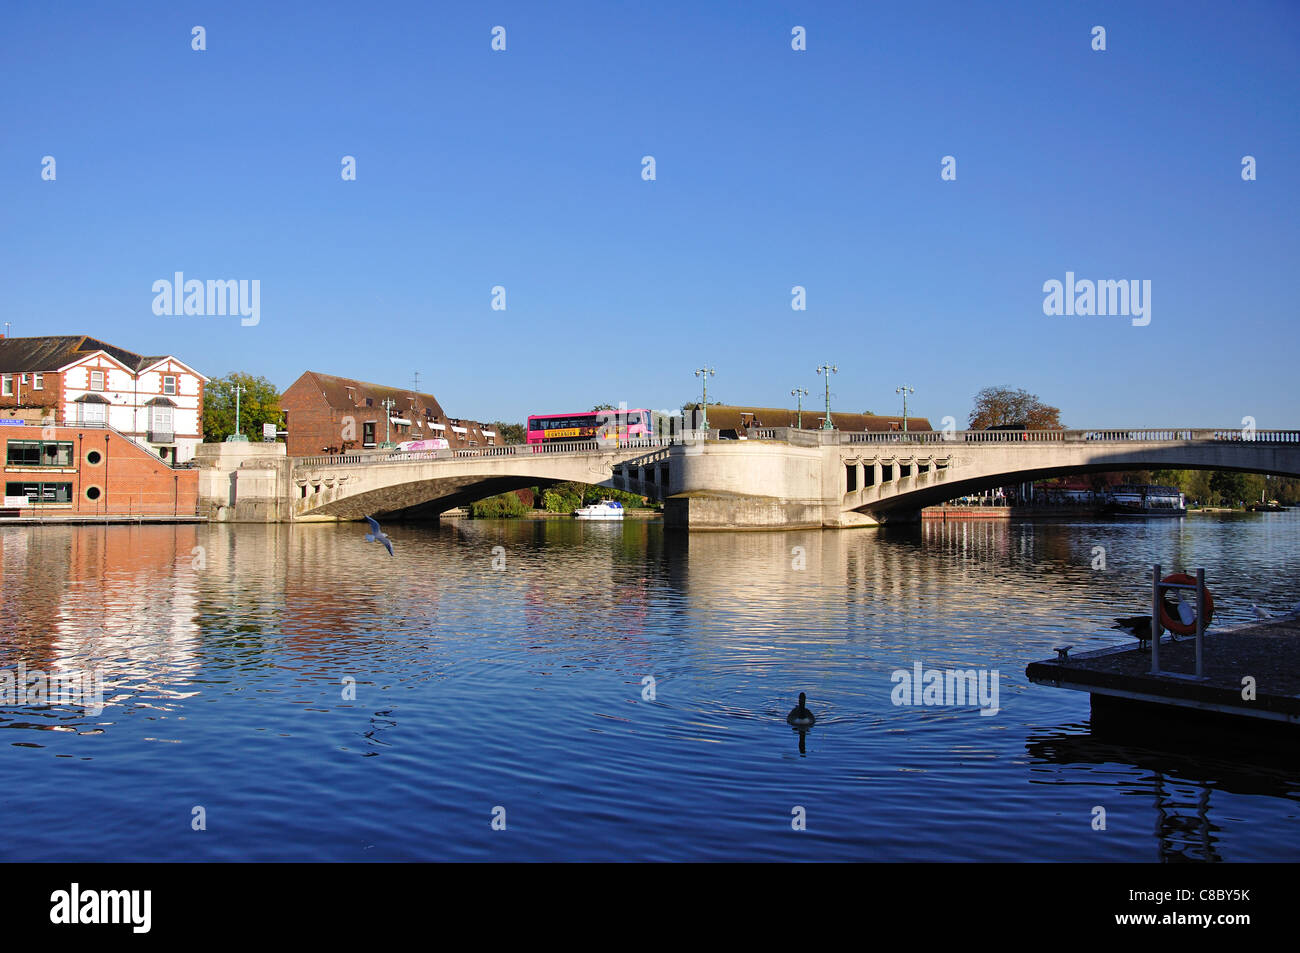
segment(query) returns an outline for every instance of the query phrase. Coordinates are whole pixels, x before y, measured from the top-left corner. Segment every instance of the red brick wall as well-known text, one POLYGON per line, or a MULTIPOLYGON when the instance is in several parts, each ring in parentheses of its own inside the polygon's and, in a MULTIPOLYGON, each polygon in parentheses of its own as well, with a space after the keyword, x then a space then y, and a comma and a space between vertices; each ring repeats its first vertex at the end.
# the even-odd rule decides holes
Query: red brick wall
POLYGON ((4 483, 70 483, 72 498, 69 504, 44 503, 24 508, 21 515, 69 513, 79 515, 116 514, 192 515, 197 511, 198 473, 196 469, 171 469, 148 450, 111 431, 94 428, 24 426, 1 428, 0 441, 3 445, 4 483), (73 445, 72 466, 67 468, 8 466, 8 444, 9 440, 42 440, 71 441, 73 445), (99 490, 98 499, 91 500, 86 492, 93 487, 99 490), (98 457, 92 464, 92 450, 98 457))
MULTIPOLYGON (((32 374, 28 371, 28 384, 21 387, 22 408, 50 408, 56 411, 62 395, 62 375, 57 373, 47 373, 43 374, 43 389, 38 391, 32 389, 32 374)), ((14 416, 10 412, 19 406, 18 401, 19 382, 21 378, 21 372, 14 372, 14 393, 8 396, 0 395, 0 416, 14 416)))

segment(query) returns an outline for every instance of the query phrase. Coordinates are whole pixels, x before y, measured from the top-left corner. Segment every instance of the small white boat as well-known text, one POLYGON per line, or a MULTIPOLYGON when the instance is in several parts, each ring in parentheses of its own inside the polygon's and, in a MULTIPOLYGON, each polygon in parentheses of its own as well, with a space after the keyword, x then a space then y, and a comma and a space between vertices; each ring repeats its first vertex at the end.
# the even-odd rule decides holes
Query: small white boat
POLYGON ((624 511, 621 503, 609 500, 602 500, 597 503, 582 507, 573 512, 573 516, 579 519, 606 520, 621 520, 624 516, 624 511))

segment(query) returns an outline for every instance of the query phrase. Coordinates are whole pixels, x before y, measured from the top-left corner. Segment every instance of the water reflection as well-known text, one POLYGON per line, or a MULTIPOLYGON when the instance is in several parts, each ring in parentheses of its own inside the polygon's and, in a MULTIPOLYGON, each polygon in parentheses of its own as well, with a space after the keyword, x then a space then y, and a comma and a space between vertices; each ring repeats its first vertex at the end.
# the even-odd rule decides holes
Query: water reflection
MULTIPOLYGON (((304 799, 387 857, 418 858, 431 829, 454 856, 491 857, 465 823, 446 827, 445 811, 515 798, 541 816, 518 856, 624 858, 642 849, 673 858, 795 856, 808 850, 773 835, 772 816, 809 803, 809 816, 842 820, 813 850, 825 859, 1080 858, 1247 860, 1294 850, 1300 772, 1291 764, 1222 753, 1158 751, 1092 735, 1085 696, 1027 684, 1023 668, 1065 640, 1082 649, 1129 642, 1109 623, 1144 606, 1150 564, 1208 568, 1223 624, 1248 620, 1267 578, 1272 609, 1300 602, 1300 521, 1280 513, 1268 520, 1048 524, 952 523, 856 532, 666 533, 654 522, 464 522, 391 528, 398 557, 378 559, 353 525, 0 528, 0 661, 43 668, 102 666, 109 704, 98 718, 60 707, 0 711, 14 741, 0 747, 0 784, 23 793, 15 807, 53 831, 75 812, 48 758, 92 759, 90 781, 108 809, 161 830, 150 812, 214 786, 258 791, 229 841, 240 856, 258 856, 257 830, 278 829, 304 799), (982 718, 976 707, 894 707, 891 671, 927 667, 1000 671, 1001 712, 982 718), (1072 813, 1099 789, 1123 806, 1107 840, 1077 838, 1072 813), (799 690, 816 700, 816 729, 791 729, 784 718, 799 690), (120 788, 119 764, 148 764, 120 788), (449 718, 474 730, 447 731, 449 718), (1123 819, 1141 805, 1141 824, 1123 819)), ((306 830, 286 835, 284 857, 349 857, 306 830)), ((167 839, 148 840, 133 856, 172 857, 167 839)))

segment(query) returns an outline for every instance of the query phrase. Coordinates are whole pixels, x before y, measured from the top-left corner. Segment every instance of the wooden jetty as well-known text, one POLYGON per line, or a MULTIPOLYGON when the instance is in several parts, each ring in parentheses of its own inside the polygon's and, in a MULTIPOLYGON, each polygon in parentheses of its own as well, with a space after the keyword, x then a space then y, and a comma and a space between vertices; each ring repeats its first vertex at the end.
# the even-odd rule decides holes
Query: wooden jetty
POLYGON ((1025 674, 1032 683, 1090 693, 1093 731, 1183 740, 1212 734, 1271 745, 1283 740, 1296 755, 1300 750, 1300 616, 1296 611, 1285 616, 1208 632, 1198 623, 1199 637, 1158 636, 1149 648, 1136 643, 1075 654, 1058 648, 1058 658, 1029 664, 1025 674))
POLYGON ((1151 672, 1151 650, 1134 645, 1102 649, 1030 664, 1025 673, 1033 683, 1091 693, 1093 730, 1163 736, 1187 731, 1242 732, 1260 739, 1290 738, 1292 744, 1300 740, 1300 617, 1291 616, 1205 633, 1203 644, 1203 676, 1195 677, 1195 643, 1191 637, 1176 642, 1166 635, 1159 646, 1160 672, 1151 672))

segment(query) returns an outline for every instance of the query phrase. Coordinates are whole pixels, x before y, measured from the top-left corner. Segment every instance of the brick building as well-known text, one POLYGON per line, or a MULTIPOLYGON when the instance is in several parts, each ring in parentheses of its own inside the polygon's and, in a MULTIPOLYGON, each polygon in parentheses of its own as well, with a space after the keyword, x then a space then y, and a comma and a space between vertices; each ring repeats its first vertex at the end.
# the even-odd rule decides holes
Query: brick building
POLYGON ((118 432, 104 427, 63 427, 32 425, 18 418, 0 416, 0 443, 4 464, 4 514, 21 516, 194 515, 197 509, 198 470, 188 466, 173 467, 148 448, 118 432))
POLYGON ((303 456, 376 448, 386 440, 396 444, 410 440, 446 439, 452 449, 498 445, 500 441, 495 431, 480 422, 447 416, 436 398, 428 394, 309 371, 304 373, 281 395, 280 406, 284 414, 288 456, 303 456))
POLYGON ((173 356, 144 356, 84 335, 7 338, 0 335, 0 420, 22 420, 32 425, 53 423, 58 426, 109 427, 123 434, 162 459, 174 464, 192 459, 195 447, 202 439, 202 412, 205 377, 173 356))

